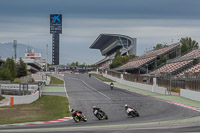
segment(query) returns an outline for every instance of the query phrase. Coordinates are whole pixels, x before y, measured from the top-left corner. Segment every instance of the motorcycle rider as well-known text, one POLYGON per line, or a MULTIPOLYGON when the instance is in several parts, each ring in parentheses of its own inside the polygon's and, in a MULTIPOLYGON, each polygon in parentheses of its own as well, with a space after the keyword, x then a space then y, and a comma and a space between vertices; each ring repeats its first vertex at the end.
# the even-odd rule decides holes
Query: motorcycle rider
POLYGON ((114 85, 112 81, 110 84, 110 88, 113 89, 114 85))
POLYGON ((80 115, 77 117, 81 118, 82 116, 82 112, 78 110, 71 109, 72 118, 73 117, 74 117, 78 114, 80 115))
POLYGON ((105 116, 105 112, 103 111, 99 108, 95 106, 93 106, 93 114, 97 117, 98 112, 100 112, 104 115, 102 116, 105 116))
MULTIPOLYGON (((128 116, 132 114, 130 114, 132 111, 130 111, 130 109, 134 111, 134 118, 135 116, 138 117, 139 117, 139 114, 134 108, 127 104, 125 104, 125 110, 128 116)), ((133 115, 132 115, 132 116, 133 116, 133 115)))
POLYGON ((132 107, 127 104, 125 104, 125 110, 127 111, 128 108, 133 109, 132 107))

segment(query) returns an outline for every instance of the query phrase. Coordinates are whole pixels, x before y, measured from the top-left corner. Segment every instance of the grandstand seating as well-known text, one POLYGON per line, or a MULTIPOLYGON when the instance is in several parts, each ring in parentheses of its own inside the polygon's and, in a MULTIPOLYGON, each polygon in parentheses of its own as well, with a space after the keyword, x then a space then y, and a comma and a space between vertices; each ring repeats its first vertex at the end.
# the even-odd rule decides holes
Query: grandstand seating
POLYGON ((200 49, 194 49, 196 50, 192 50, 192 51, 188 53, 183 56, 179 57, 175 59, 173 59, 167 62, 169 63, 181 61, 195 59, 200 58, 200 49))
POLYGON ((116 70, 120 70, 131 69, 138 68, 146 64, 147 63, 152 62, 150 61, 156 60, 157 57, 168 53, 171 51, 172 51, 181 45, 178 43, 175 44, 168 47, 157 50, 152 51, 145 54, 144 55, 137 58, 135 58, 131 60, 127 63, 116 69, 116 70))
POLYGON ((129 62, 126 64, 120 67, 121 69, 122 67, 122 69, 126 67, 137 68, 146 63, 156 58, 156 56, 148 58, 147 58, 133 61, 129 62))
POLYGON ((193 60, 196 59, 200 58, 200 49, 195 49, 188 53, 183 56, 173 59, 167 62, 167 64, 156 70, 151 73, 152 74, 168 73, 177 74, 176 77, 180 77, 184 75, 186 73, 191 73, 191 74, 193 73, 200 72, 200 69, 198 64, 194 66, 193 65, 193 60))
POLYGON ((199 73, 200 71, 200 63, 197 64, 190 68, 177 75, 177 77, 184 77, 185 74, 192 74, 199 73))
POLYGON ((156 56, 164 54, 173 49, 179 46, 180 46, 179 42, 178 44, 172 45, 171 46, 160 49, 152 51, 147 53, 142 56, 143 57, 156 56))
POLYGON ((193 60, 189 60, 189 61, 176 62, 168 64, 166 64, 160 68, 152 72, 151 74, 155 74, 166 73, 171 73, 176 71, 181 68, 185 67, 185 66, 190 64, 190 62, 191 64, 193 60))

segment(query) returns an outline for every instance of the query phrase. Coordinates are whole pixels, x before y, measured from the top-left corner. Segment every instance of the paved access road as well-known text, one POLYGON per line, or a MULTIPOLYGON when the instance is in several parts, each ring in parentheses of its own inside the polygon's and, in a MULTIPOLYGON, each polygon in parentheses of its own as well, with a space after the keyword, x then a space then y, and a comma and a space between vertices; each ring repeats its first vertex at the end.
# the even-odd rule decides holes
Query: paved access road
MULTIPOLYGON (((145 96, 131 92, 122 89, 116 88, 114 90, 110 90, 110 86, 102 82, 93 77, 90 77, 86 74, 66 74, 64 78, 65 81, 65 85, 70 103, 71 108, 77 109, 82 111, 88 118, 88 122, 85 123, 81 122, 76 124, 73 120, 67 122, 51 124, 40 125, 21 127, 13 127, 21 130, 16 130, 14 131, 25 132, 56 132, 73 131, 77 133, 80 131, 83 132, 83 130, 90 130, 84 132, 115 132, 117 129, 117 132, 130 132, 133 130, 137 130, 137 132, 158 132, 162 131, 167 132, 172 130, 167 130, 168 126, 167 125, 159 129, 156 126, 155 129, 150 125, 144 125, 141 123, 152 123, 161 121, 165 121, 183 119, 194 117, 200 115, 200 113, 189 109, 184 108, 174 105, 163 102, 150 97, 145 96), (105 111, 109 118, 108 120, 104 120, 100 121, 93 115, 91 107, 95 105, 105 111), (140 118, 135 118, 127 117, 124 108, 124 104, 128 104, 134 107, 140 114, 140 118), (135 128, 130 124, 141 124, 145 128, 147 127, 148 129, 140 129, 135 128), (31 130, 25 130, 29 128, 31 130)), ((174 131, 183 130, 178 128, 174 131)))

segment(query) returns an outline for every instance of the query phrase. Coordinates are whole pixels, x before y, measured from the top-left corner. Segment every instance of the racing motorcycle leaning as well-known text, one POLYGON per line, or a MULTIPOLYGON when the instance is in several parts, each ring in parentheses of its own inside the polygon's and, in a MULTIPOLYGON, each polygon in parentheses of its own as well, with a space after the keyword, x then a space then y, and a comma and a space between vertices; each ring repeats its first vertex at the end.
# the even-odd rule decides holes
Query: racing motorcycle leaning
POLYGON ((93 113, 95 116, 96 117, 100 120, 107 120, 108 118, 108 116, 104 113, 106 112, 104 112, 99 108, 93 108, 93 113))
POLYGON ((87 122, 87 117, 80 111, 73 111, 72 114, 73 120, 77 123, 81 121, 86 122, 87 122))
POLYGON ((125 108, 127 109, 125 109, 128 116, 137 117, 139 117, 139 113, 134 109, 132 107, 128 106, 127 108, 125 104, 125 108))

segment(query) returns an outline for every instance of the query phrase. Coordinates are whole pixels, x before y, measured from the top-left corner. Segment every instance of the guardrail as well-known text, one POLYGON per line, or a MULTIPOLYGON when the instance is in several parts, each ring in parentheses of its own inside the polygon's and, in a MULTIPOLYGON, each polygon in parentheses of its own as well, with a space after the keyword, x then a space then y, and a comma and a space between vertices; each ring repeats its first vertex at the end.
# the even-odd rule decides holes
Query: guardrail
POLYGON ((33 102, 37 100, 40 96, 40 94, 38 90, 37 92, 31 95, 17 96, 10 96, 9 98, 9 102, 10 104, 8 105, 12 106, 18 104, 28 104, 33 102))
POLYGON ((36 93, 34 92, 38 91, 39 86, 37 85, 39 84, 0 84, 0 91, 2 94, 9 95, 30 95, 32 93, 36 93))
POLYGON ((151 92, 153 92, 165 95, 169 95, 169 91, 168 93, 167 88, 156 86, 158 85, 151 85, 139 83, 135 82, 127 81, 122 78, 113 77, 109 75, 105 74, 103 74, 103 76, 110 79, 125 85, 140 89, 145 90, 151 92))

